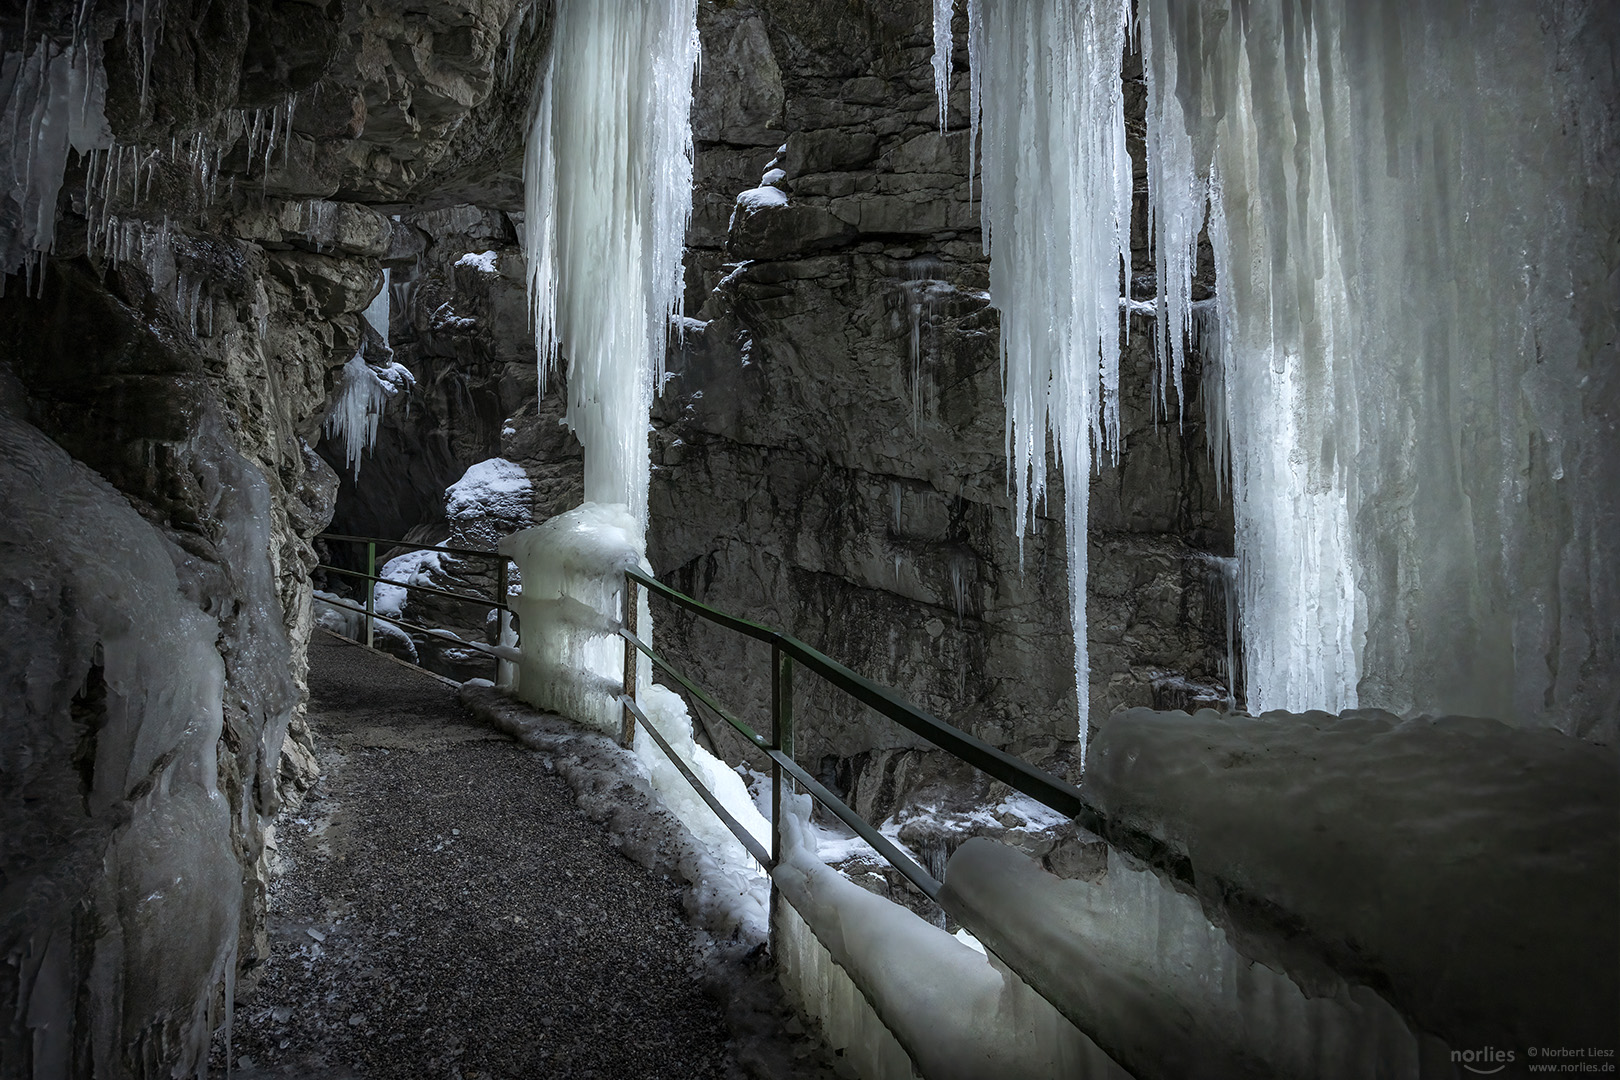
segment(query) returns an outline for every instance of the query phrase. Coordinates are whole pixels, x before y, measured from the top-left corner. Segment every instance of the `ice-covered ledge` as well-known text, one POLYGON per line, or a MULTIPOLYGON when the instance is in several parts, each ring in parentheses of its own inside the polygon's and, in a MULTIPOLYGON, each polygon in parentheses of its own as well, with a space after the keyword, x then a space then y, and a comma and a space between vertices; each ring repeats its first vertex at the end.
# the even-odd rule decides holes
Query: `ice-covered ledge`
MULTIPOLYGON (((1125 711, 1106 719, 1089 752, 1084 788, 1120 843, 1181 867, 1196 889, 1111 851, 1107 875, 1097 883, 1057 881, 1009 850, 975 841, 960 848, 946 873, 946 900, 1004 928, 1003 941, 987 940, 1106 1047, 1160 1061, 1159 1075, 1180 1075, 1165 1053, 1191 1040, 1211 1054, 1253 1053, 1288 1072, 1307 1064, 1288 1032, 1313 1016, 1318 1034, 1357 1029, 1375 1037, 1389 1063, 1413 1069, 1437 1051, 1432 1035, 1459 1052, 1484 1046, 1607 1046, 1620 1004, 1616 911, 1620 909, 1620 765, 1613 750, 1545 730, 1517 730, 1497 721, 1455 717, 1404 720, 1381 711, 1244 716, 1143 710, 1125 711), (1375 988, 1418 1038, 1404 1039, 1366 988, 1375 988), (1210 980, 1181 978, 1184 971, 1216 972, 1210 980)), ((1327 1075, 1317 1063, 1301 1074, 1327 1075)))

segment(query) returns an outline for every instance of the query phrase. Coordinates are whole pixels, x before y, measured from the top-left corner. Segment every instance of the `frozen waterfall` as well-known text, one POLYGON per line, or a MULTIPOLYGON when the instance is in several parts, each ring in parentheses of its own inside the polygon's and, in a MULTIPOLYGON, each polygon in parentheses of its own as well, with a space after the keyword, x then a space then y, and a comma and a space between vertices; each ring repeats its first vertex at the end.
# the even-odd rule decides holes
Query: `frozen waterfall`
MULTIPOLYGON (((525 589, 517 602, 525 638, 517 691, 525 699, 611 733, 619 728, 624 644, 617 634, 626 566, 651 571, 644 558, 650 464, 648 438, 651 398, 662 383, 664 354, 672 321, 681 315, 684 244, 692 190, 691 100, 698 49, 695 0, 563 0, 558 4, 551 60, 538 93, 525 159, 526 211, 524 239, 542 387, 560 356, 568 358, 568 422, 584 447, 585 504, 502 540, 501 549, 518 560, 525 589)), ((762 871, 645 733, 634 744, 664 802, 711 851, 701 888, 745 935, 765 934, 767 889, 762 871)), ((639 657, 636 699, 677 754, 757 837, 770 835, 737 774, 693 741, 691 718, 678 694, 652 683, 650 662, 639 657)), ((644 641, 652 637, 646 592, 641 593, 636 627, 644 641)))
POLYGON ((539 89, 525 156, 526 209, 524 239, 542 388, 561 354, 568 362, 567 422, 585 448, 585 500, 627 506, 645 528, 649 472, 648 421, 652 395, 662 383, 664 352, 672 316, 682 312, 682 253, 691 204, 692 142, 689 116, 698 50, 695 0, 566 0, 558 5, 550 64, 539 89))
POLYGON ((1613 240, 1583 223, 1614 220, 1616 151, 1612 114, 1616 20, 1600 6, 1552 0, 1362 4, 1341 0, 1194 6, 1146 0, 1140 6, 1149 106, 1149 171, 1168 360, 1179 367, 1180 336, 1191 321, 1188 282, 1208 190, 1222 339, 1216 375, 1229 428, 1250 710, 1379 708, 1506 717, 1583 732, 1615 730, 1617 453, 1613 240))
MULTIPOLYGON (((1085 600, 1088 485, 1096 454, 1117 453, 1120 334, 1119 302, 1122 267, 1128 269, 1132 168, 1126 149, 1120 72, 1130 5, 1121 0, 1076 4, 1061 0, 968 0, 973 139, 982 138, 982 228, 990 265, 990 299, 1000 313, 1008 465, 1015 494, 1015 526, 1022 534, 1046 493, 1048 431, 1063 470, 1080 739, 1085 739, 1089 696, 1085 600)), ((935 40, 949 42, 950 3, 935 4, 935 40)))
MULTIPOLYGON (((1613 253, 1586 223, 1614 219, 1616 20, 1600 6, 1557 0, 1357 5, 1348 0, 1189 4, 1147 0, 1138 7, 1148 95, 1147 150, 1158 289, 1157 352, 1180 409, 1187 337, 1200 346, 1216 464, 1230 461, 1239 555, 1241 624, 1251 711, 1355 708, 1518 717, 1579 732, 1615 732, 1617 494, 1615 408, 1613 253), (1198 237, 1206 223, 1217 261, 1216 310, 1195 311, 1190 295, 1198 237)), ((983 219, 993 301, 1001 313, 1008 452, 1020 530, 1044 493, 1048 428, 1064 472, 1079 697, 1085 714, 1085 484, 1095 453, 1117 447, 1118 268, 1127 255, 1130 183, 1118 86, 1128 5, 1026 0, 968 0, 974 136, 983 135, 983 219)), ((935 3, 936 63, 945 71, 951 5, 935 3)))

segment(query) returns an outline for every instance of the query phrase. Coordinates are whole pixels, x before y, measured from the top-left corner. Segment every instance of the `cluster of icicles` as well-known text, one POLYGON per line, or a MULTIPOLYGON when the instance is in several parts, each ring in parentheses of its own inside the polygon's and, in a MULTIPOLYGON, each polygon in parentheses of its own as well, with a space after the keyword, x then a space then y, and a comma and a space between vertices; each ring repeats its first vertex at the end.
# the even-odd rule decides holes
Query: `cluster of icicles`
MULTIPOLYGON (((1355 708, 1505 716, 1587 732, 1615 729, 1617 446, 1602 421, 1606 391, 1598 359, 1614 339, 1614 312, 1603 310, 1608 254, 1582 220, 1612 220, 1614 135, 1603 101, 1613 90, 1614 23, 1593 6, 1554 0, 1379 5, 1377 19, 1352 0, 1185 4, 1167 0, 1128 0, 966 0, 973 142, 982 141, 983 229, 1001 330, 1009 457, 1020 529, 1043 494, 1048 430, 1063 468, 1082 737, 1087 693, 1084 606, 1087 483, 1099 453, 1117 454, 1121 285, 1129 278, 1130 162, 1125 152, 1120 79, 1127 34, 1141 44, 1147 89, 1147 160, 1157 292, 1154 335, 1162 389, 1202 395, 1218 469, 1230 473, 1236 521, 1242 649, 1250 711, 1355 708), (1193 303, 1197 243, 1205 228, 1214 251, 1217 297, 1193 303), (1182 385, 1189 337, 1203 364, 1202 391, 1182 385)), ((952 0, 934 0, 935 76, 944 128, 951 79, 952 0)))
MULTIPOLYGON (((174 214, 205 212, 219 194, 222 161, 245 140, 248 166, 268 175, 276 155, 285 161, 289 153, 296 94, 271 108, 229 109, 211 128, 173 137, 166 144, 134 145, 116 143, 105 116, 107 78, 100 48, 89 39, 89 20, 93 4, 82 5, 66 46, 43 36, 31 43, 26 29, 22 48, 0 53, 0 88, 4 88, 0 128, 13 134, 0 147, 0 275, 22 274, 27 292, 43 289, 42 262, 55 247, 57 207, 72 152, 80 157, 84 175, 81 210, 87 221, 89 254, 105 262, 138 262, 159 294, 167 292, 186 324, 194 326, 198 299, 173 271, 174 214)), ((154 51, 162 30, 164 4, 150 0, 125 9, 130 41, 140 44, 141 100, 144 107, 154 51)), ((234 175, 227 180, 227 195, 237 181, 234 175)))

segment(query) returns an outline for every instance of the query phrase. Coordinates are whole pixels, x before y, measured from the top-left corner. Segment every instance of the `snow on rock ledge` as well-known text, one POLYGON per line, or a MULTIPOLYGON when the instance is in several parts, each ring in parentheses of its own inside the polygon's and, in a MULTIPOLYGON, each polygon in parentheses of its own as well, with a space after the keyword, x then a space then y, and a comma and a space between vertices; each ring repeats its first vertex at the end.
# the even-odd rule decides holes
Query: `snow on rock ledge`
POLYGON ((1457 717, 1402 719, 1378 710, 1249 716, 1135 709, 1108 717, 1088 754, 1084 789, 1115 830, 1147 837, 1190 865, 1209 917, 1230 927, 1238 948, 1316 990, 1327 968, 1377 987, 1412 1021, 1458 1048, 1489 1045, 1607 1045, 1620 1004, 1615 958, 1620 951, 1615 913, 1620 907, 1620 771, 1614 751, 1547 730, 1515 729, 1497 721, 1457 717))
POLYGON ((500 537, 531 523, 533 484, 522 466, 503 458, 492 458, 475 464, 468 468, 462 478, 446 489, 446 514, 453 544, 493 549, 500 537))

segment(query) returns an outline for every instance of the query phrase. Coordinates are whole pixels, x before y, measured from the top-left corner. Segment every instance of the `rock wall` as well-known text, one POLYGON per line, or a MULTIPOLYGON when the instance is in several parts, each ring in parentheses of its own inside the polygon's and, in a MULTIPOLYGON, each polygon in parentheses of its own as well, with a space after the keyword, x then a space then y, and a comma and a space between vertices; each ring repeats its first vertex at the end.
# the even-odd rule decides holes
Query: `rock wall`
POLYGON ((265 823, 315 775, 301 707, 315 536, 331 519, 338 477, 313 449, 339 370, 361 345, 360 313, 380 288, 382 267, 409 260, 420 235, 393 218, 402 209, 516 197, 528 90, 547 42, 549 4, 527 0, 470 0, 406 14, 385 3, 315 5, 252 0, 170 0, 131 6, 41 1, 1 13, 0 105, 17 137, 0 149, 0 408, 8 447, 2 484, 6 640, 23 643, 0 716, 0 834, 5 862, 0 882, 0 1077, 199 1075, 208 1034, 237 982, 264 956, 265 823))
MULTIPOLYGON (((660 575, 711 604, 788 629, 973 734, 1063 768, 1078 728, 1059 476, 1030 536, 1015 536, 1008 499, 996 313, 989 303, 969 149, 965 24, 960 17, 949 126, 941 133, 932 83, 929 4, 916 0, 820 6, 762 0, 702 7, 703 73, 694 114, 697 186, 689 241, 688 322, 670 357, 674 376, 656 408, 650 556, 660 575)), ((1205 448, 1197 378, 1178 422, 1158 419, 1148 317, 1133 314, 1122 368, 1124 454, 1092 480, 1088 614, 1091 656, 1089 707, 1099 717, 1120 706, 1225 701, 1226 619, 1219 557, 1231 554, 1231 522, 1205 448)), ((805 679, 799 690, 798 754, 880 817, 939 770, 900 750, 920 745, 906 732, 805 679)), ((723 631, 655 608, 661 645, 746 716, 767 717, 768 662, 723 631)), ((1140 163, 1141 87, 1129 75, 1133 145, 1140 163)), ((1151 271, 1145 235, 1136 237, 1133 273, 1151 271)))

